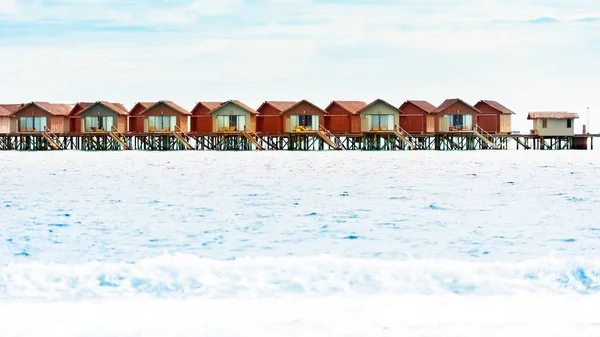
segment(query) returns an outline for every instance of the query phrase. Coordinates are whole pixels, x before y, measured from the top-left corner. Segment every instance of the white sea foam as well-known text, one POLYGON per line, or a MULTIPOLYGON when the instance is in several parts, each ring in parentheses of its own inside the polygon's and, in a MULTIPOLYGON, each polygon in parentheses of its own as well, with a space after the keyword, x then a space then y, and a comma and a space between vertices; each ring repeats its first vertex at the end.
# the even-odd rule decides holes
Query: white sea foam
POLYGON ((548 258, 518 262, 497 262, 489 263, 443 260, 385 260, 346 258, 333 256, 244 258, 225 261, 208 259, 182 254, 166 255, 160 257, 141 260, 135 263, 92 262, 79 265, 27 263, 11 264, 0 267, 0 297, 9 300, 59 300, 137 298, 274 298, 293 295, 316 297, 368 295, 445 295, 450 294, 480 296, 532 294, 573 294, 594 295, 600 293, 600 260, 578 259, 556 259, 548 258))

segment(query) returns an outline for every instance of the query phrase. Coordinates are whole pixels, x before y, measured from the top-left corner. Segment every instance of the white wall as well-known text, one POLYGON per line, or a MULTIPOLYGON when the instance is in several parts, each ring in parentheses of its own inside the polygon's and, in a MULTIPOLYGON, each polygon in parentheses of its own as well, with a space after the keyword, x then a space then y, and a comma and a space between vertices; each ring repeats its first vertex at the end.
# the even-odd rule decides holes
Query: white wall
POLYGON ((572 119, 571 128, 567 128, 567 119, 546 119, 547 123, 546 128, 543 128, 543 119, 537 119, 533 120, 534 126, 534 130, 537 130, 537 134, 541 136, 570 136, 574 135, 574 130, 575 124, 572 119))

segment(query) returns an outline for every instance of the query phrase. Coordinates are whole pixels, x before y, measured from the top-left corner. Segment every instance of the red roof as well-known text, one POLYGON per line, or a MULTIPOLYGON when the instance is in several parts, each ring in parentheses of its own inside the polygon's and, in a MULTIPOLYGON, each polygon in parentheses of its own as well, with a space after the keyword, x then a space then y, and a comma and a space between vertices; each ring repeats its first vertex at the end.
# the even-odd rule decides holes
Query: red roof
POLYGON ((252 114, 256 115, 259 114, 257 111, 251 108, 245 104, 238 100, 230 100, 228 101, 223 103, 217 108, 211 111, 213 112, 210 113, 213 113, 223 107, 230 103, 231 103, 247 111, 252 114))
POLYGON ((332 105, 336 104, 348 112, 352 114, 356 114, 357 113, 366 106, 367 106, 367 103, 363 101, 339 101, 335 100, 337 101, 332 101, 328 107, 324 110, 329 110, 332 105))
POLYGON ((460 102, 461 103, 472 109, 477 112, 479 112, 479 110, 473 106, 458 98, 453 98, 455 99, 448 99, 446 100, 432 112, 435 113, 439 113, 443 111, 456 103, 460 102))
POLYGON ((0 116, 9 116, 13 113, 19 110, 22 105, 23 104, 0 104, 0 116))
POLYGON ((52 115, 57 116, 68 116, 73 106, 69 104, 60 104, 45 102, 31 102, 26 104, 21 105, 19 109, 16 110, 13 114, 31 105, 34 105, 40 109, 45 111, 52 115))
POLYGON ((200 107, 202 106, 206 108, 206 110, 207 110, 205 114, 210 115, 212 112, 214 110, 223 104, 221 103, 223 102, 198 102, 194 108, 192 110, 192 114, 200 107))
MULTIPOLYGON (((184 115, 191 115, 191 113, 182 107, 171 101, 166 100, 160 101, 159 101, 149 106, 141 112, 139 114, 143 114, 147 111, 162 103, 163 104, 184 115)), ((143 106, 147 104, 147 102, 141 102, 137 104, 139 104, 143 106)))
POLYGON ((420 100, 407 100, 400 108, 401 111, 403 109, 401 108, 407 104, 411 104, 417 107, 427 113, 433 113, 436 109, 436 107, 432 104, 426 101, 420 100))
POLYGON ((531 112, 527 115, 529 120, 534 119, 575 119, 580 117, 577 113, 563 112, 531 112))
POLYGON ((70 112, 70 115, 76 115, 81 111, 86 109, 94 105, 96 103, 94 102, 77 102, 73 107, 70 112))
POLYGON ((274 109, 280 114, 284 111, 295 105, 298 101, 265 101, 257 110, 262 112, 259 113, 262 114, 264 113, 260 110, 263 110, 264 106, 267 105, 271 106, 274 109))
POLYGON ((480 104, 485 104, 493 108, 498 111, 502 114, 515 114, 513 111, 507 108, 503 105, 497 102, 498 101, 486 100, 482 100, 475 105, 476 107, 480 104))
POLYGON ((359 111, 360 112, 361 112, 380 102, 381 102, 391 107, 396 110, 398 110, 396 107, 386 101, 382 99, 377 99, 370 103, 359 111))
POLYGON ((138 115, 140 114, 147 109, 157 103, 155 102, 139 102, 130 110, 130 114, 135 115, 133 112, 137 107, 141 108, 138 114, 138 115))
POLYGON ((97 104, 100 104, 104 106, 113 111, 119 115, 123 115, 125 116, 129 114, 128 110, 120 103, 114 103, 103 101, 97 101, 99 102, 91 103, 77 103, 86 107, 75 113, 75 115, 79 115, 85 111, 86 110, 97 104))

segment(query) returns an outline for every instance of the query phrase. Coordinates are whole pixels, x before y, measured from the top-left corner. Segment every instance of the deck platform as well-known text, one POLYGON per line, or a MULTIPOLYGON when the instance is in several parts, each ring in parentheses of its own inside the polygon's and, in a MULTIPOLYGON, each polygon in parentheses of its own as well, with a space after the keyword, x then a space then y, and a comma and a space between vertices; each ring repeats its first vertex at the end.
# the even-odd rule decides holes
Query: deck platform
POLYGON ((580 134, 572 136, 562 136, 544 137, 526 134, 483 134, 472 131, 462 131, 426 134, 417 134, 399 133, 393 130, 367 132, 356 134, 344 134, 326 133, 319 131, 310 131, 274 134, 248 133, 244 131, 207 133, 162 132, 140 133, 101 132, 50 134, 43 132, 31 132, 0 134, 0 150, 29 151, 58 150, 107 151, 128 150, 155 151, 203 150, 216 151, 248 151, 255 150, 278 151, 310 151, 337 150, 354 151, 358 150, 377 151, 429 150, 446 151, 495 150, 593 150, 594 138, 599 138, 600 134, 580 134))

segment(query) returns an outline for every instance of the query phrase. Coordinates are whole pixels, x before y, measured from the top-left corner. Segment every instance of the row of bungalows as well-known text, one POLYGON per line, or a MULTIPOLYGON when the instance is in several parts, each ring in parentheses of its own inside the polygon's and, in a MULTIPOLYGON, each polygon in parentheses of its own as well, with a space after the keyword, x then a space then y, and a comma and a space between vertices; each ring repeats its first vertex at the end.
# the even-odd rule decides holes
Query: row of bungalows
POLYGON ((473 106, 460 99, 447 99, 437 107, 426 101, 407 100, 399 108, 382 99, 377 99, 370 103, 359 101, 333 101, 324 109, 306 100, 296 101, 266 101, 256 110, 237 100, 222 102, 198 102, 191 112, 171 101, 139 102, 129 111, 122 104, 104 101, 92 102, 81 102, 74 105, 43 102, 0 105, 0 133, 37 132, 48 129, 55 133, 107 132, 115 128, 122 132, 138 133, 183 131, 194 133, 239 132, 247 128, 263 134, 276 134, 305 131, 314 131, 324 128, 335 134, 358 134, 366 132, 392 131, 399 127, 410 133, 417 134, 474 130, 475 124, 489 133, 511 133, 512 111, 495 101, 483 100, 473 106))

